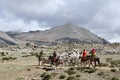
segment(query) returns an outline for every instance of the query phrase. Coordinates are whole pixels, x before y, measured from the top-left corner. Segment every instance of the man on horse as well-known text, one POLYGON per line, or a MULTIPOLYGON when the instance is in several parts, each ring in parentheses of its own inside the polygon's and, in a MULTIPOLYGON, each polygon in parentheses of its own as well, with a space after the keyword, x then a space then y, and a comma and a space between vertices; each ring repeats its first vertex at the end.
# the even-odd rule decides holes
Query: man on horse
POLYGON ((85 49, 84 49, 82 53, 82 57, 80 58, 82 58, 82 62, 84 62, 87 55, 87 53, 85 49))
POLYGON ((96 51, 93 47, 91 51, 90 52, 90 53, 92 57, 96 57, 96 51))
POLYGON ((41 63, 43 55, 43 50, 41 50, 41 51, 38 55, 38 65, 41 65, 42 61, 41 63))
POLYGON ((91 51, 90 50, 91 57, 90 62, 91 64, 93 60, 95 62, 95 66, 96 66, 96 62, 98 62, 98 65, 101 66, 99 57, 96 56, 96 51, 93 47, 91 51))
POLYGON ((54 51, 52 56, 49 56, 50 64, 50 66, 55 65, 57 67, 60 62, 59 56, 57 55, 56 51, 54 51))
POLYGON ((88 58, 87 51, 85 49, 80 53, 82 54, 81 59, 81 67, 82 65, 83 63, 85 68, 85 66, 86 66, 89 60, 88 58))
POLYGON ((87 56, 87 53, 85 49, 84 48, 82 55, 83 58, 87 56))
POLYGON ((55 50, 53 53, 53 61, 56 61, 57 59, 57 54, 55 50))

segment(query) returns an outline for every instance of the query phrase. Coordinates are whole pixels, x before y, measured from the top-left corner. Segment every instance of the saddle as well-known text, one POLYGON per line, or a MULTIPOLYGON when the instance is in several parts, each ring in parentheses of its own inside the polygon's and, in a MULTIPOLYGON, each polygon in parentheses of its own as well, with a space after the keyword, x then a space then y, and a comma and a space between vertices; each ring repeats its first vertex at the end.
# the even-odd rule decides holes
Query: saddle
POLYGON ((55 62, 59 59, 57 57, 53 57, 53 61, 55 62))

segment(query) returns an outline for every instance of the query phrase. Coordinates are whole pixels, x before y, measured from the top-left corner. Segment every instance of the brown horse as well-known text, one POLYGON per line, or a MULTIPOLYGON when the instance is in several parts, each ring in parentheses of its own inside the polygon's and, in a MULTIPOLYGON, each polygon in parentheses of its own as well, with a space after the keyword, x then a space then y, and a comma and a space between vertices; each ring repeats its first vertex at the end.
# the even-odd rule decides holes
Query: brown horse
POLYGON ((55 65, 56 68, 59 64, 63 64, 62 63, 59 57, 49 56, 48 61, 49 59, 50 66, 55 65))
POLYGON ((98 66, 101 67, 100 58, 99 57, 95 57, 91 56, 90 59, 89 68, 91 63, 95 68, 97 65, 96 63, 98 63, 98 66), (93 65, 93 63, 94 63, 94 64, 93 65))
POLYGON ((100 58, 98 57, 93 57, 89 55, 85 57, 80 57, 81 61, 81 67, 83 62, 84 64, 84 68, 88 63, 90 68, 90 64, 91 65, 94 67, 98 66, 96 65, 96 61, 97 62, 100 68, 101 64, 100 63, 100 58))
POLYGON ((90 64, 90 56, 85 56, 87 57, 79 57, 80 60, 81 58, 81 66, 84 65, 84 68, 89 62, 90 64))

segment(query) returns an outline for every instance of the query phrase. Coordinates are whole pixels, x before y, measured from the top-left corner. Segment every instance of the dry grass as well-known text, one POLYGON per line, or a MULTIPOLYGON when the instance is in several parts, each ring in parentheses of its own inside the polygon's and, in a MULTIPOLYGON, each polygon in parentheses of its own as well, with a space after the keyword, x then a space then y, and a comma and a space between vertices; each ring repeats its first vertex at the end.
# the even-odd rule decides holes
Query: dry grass
MULTIPOLYGON (((8 50, 2 49, 1 51, 2 53, 0 55, 0 80, 31 80, 35 78, 36 79, 41 80, 46 78, 47 77, 51 78, 53 80, 60 80, 58 79, 65 80, 90 80, 91 77, 91 80, 116 80, 116 78, 120 79, 120 74, 119 67, 115 67, 113 68, 117 71, 112 70, 114 69, 107 66, 102 66, 101 68, 97 67, 97 71, 96 69, 88 69, 85 72, 86 68, 85 70, 84 68, 79 66, 80 67, 72 67, 70 66, 57 68, 57 70, 46 71, 44 70, 43 69, 44 66, 38 66, 38 60, 36 56, 36 54, 40 52, 41 50, 41 48, 44 52, 44 56, 48 57, 55 49, 58 52, 65 51, 69 49, 69 47, 62 47, 62 49, 58 48, 57 50, 58 45, 57 47, 53 46, 54 47, 38 48, 34 50, 33 50, 29 48, 23 48, 19 50, 15 51, 8 50), (11 60, 4 60, 4 62, 1 60, 4 58, 9 58, 9 56, 12 56, 11 60), (41 77, 43 73, 45 73, 47 74, 43 77, 41 77), (7 51, 10 54, 6 54, 7 51), (15 58, 17 59, 12 59, 15 58), (55 73, 57 74, 54 74, 55 73)), ((99 56, 102 63, 104 63, 108 64, 113 61, 113 63, 118 64, 119 62, 120 55, 103 55, 99 54, 96 56, 99 56), (112 57, 112 61, 111 59, 112 57)), ((75 46, 72 47, 76 48, 75 46)))

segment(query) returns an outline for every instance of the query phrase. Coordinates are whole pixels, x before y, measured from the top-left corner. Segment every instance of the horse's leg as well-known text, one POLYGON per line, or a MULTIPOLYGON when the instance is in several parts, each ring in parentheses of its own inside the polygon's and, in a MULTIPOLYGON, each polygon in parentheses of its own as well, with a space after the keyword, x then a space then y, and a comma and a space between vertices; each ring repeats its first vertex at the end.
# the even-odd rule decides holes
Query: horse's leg
POLYGON ((38 66, 40 66, 40 60, 38 60, 38 66))
POLYGON ((87 63, 87 61, 84 57, 81 61, 81 66, 85 67, 87 63))
POLYGON ((92 63, 92 59, 90 59, 89 62, 89 68, 92 63))
POLYGON ((40 64, 41 60, 41 59, 39 56, 38 62, 38 66, 42 65, 40 64))
POLYGON ((87 65, 87 60, 88 59, 84 58, 83 63, 84 63, 84 67, 88 66, 87 65))
POLYGON ((42 65, 42 61, 40 59, 40 67, 42 65))
POLYGON ((94 63, 95 63, 94 67, 96 67, 96 63, 97 59, 95 57, 94 59, 94 63))
POLYGON ((50 65, 52 68, 53 63, 52 58, 50 60, 50 65))
POLYGON ((91 64, 92 67, 93 65, 92 63, 93 59, 93 58, 90 58, 89 61, 89 68, 91 64))
POLYGON ((93 58, 91 57, 89 57, 89 67, 92 66, 93 66, 93 58))
POLYGON ((55 65, 56 68, 59 64, 59 60, 56 60, 55 65))
POLYGON ((80 62, 82 68, 83 65, 83 61, 84 62, 82 58, 81 59, 81 64, 80 62))
POLYGON ((86 67, 86 61, 84 61, 84 67, 86 67))
POLYGON ((45 58, 42 58, 41 62, 42 66, 45 64, 45 58))
POLYGON ((99 67, 101 67, 100 60, 98 57, 96 61, 98 62, 99 67))

